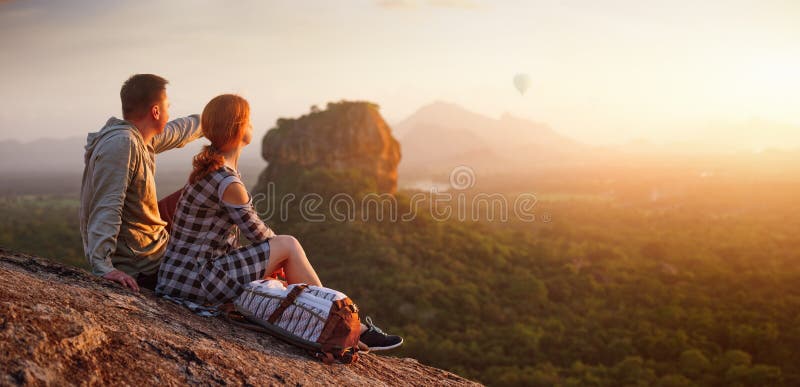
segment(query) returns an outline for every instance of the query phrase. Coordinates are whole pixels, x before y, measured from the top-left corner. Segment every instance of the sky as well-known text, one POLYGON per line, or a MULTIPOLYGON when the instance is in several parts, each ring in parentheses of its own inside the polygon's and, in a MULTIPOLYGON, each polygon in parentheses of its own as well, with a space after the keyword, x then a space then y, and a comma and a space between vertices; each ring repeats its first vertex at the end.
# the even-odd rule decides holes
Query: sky
POLYGON ((172 1, 75 1, 0 0, 0 140, 82 136, 99 128, 110 115, 120 116, 118 93, 123 80, 135 73, 155 73, 168 78, 172 117, 198 112, 216 94, 234 92, 250 100, 256 136, 265 133, 279 117, 295 117, 307 112, 310 106, 343 99, 376 101, 389 124, 397 123, 424 105, 437 101, 452 102, 479 113, 496 118, 506 113, 548 124, 558 132, 590 144, 617 144, 642 139, 658 143, 693 142, 708 146, 773 147, 800 148, 800 1, 744 0, 670 1, 611 0, 487 1, 470 0, 172 1), (522 96, 511 83, 517 73, 529 74, 532 87, 522 96))

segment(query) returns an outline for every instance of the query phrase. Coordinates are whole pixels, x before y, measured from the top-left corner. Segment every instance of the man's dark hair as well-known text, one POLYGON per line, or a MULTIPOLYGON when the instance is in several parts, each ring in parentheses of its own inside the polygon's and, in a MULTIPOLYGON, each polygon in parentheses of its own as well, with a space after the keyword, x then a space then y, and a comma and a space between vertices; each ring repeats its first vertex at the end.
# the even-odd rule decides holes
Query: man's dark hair
POLYGON ((160 101, 168 83, 166 79, 153 74, 137 74, 132 76, 124 82, 120 92, 120 96, 122 104, 123 119, 137 119, 142 117, 150 108, 154 104, 160 101))

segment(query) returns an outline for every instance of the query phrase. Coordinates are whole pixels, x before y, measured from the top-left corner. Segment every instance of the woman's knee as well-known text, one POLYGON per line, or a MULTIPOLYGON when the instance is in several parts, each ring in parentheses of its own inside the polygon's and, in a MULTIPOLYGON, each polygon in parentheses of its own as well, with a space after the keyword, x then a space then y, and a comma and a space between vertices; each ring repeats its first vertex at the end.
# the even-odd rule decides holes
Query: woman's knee
POLYGON ((289 235, 277 235, 271 239, 269 243, 273 246, 276 245, 284 249, 289 251, 293 251, 299 245, 299 241, 293 236, 289 235))

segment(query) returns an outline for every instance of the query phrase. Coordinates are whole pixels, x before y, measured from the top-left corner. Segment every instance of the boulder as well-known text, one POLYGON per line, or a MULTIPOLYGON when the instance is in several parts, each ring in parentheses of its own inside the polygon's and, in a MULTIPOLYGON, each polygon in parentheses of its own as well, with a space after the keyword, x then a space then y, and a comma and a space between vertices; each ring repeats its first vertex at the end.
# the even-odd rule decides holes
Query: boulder
MULTIPOLYGON (((368 102, 341 101, 336 103, 329 103, 324 111, 313 107, 310 113, 294 119, 279 119, 275 128, 269 130, 263 139, 262 148, 262 156, 269 164, 261 175, 258 186, 262 188, 270 182, 278 182, 291 185, 295 176, 305 172, 322 170, 334 173, 347 173, 356 172, 362 177, 368 180, 379 193, 394 193, 397 188, 397 168, 401 158, 399 142, 393 137, 390 128, 378 111, 378 105, 368 102)), ((290 190, 294 187, 282 187, 290 190)))

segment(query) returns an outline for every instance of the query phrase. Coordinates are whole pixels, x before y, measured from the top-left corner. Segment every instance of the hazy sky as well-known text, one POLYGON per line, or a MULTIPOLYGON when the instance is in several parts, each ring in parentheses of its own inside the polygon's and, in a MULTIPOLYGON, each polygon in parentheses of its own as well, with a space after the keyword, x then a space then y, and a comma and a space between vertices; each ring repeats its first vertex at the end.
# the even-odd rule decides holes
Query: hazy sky
POLYGON ((308 111, 308 106, 342 98, 377 101, 389 123, 397 123, 423 105, 438 100, 457 103, 471 110, 496 117, 505 112, 550 124, 555 130, 590 143, 616 143, 638 138, 672 142, 685 140, 730 144, 800 147, 800 1, 738 0, 472 1, 463 0, 373 1, 364 0, 280 1, 17 1, 0 1, 0 140, 75 136, 96 130, 110 115, 119 115, 118 91, 123 80, 133 73, 152 72, 168 78, 173 117, 198 111, 216 94, 236 91, 250 100, 258 135, 266 131, 279 116, 293 117, 308 111), (528 72, 533 80, 533 87, 523 97, 511 86, 514 74, 528 72))

